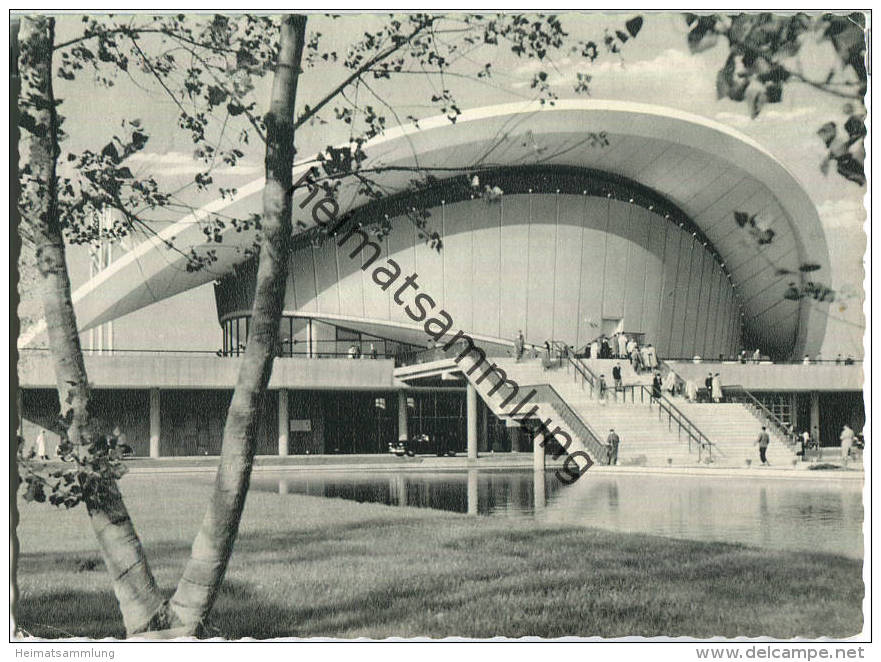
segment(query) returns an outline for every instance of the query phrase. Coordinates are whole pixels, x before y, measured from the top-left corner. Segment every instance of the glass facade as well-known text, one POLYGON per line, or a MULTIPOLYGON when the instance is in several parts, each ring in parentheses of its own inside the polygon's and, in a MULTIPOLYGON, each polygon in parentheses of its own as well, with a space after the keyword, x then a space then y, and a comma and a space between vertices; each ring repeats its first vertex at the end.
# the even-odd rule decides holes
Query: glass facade
MULTIPOLYGON (((312 358, 392 358, 426 349, 426 347, 389 339, 319 321, 312 320, 311 354, 312 358)), ((278 357, 299 357, 304 358, 310 356, 310 344, 307 335, 307 319, 285 315, 280 322, 278 357)), ((238 356, 244 353, 249 331, 249 316, 240 316, 227 319, 222 322, 223 343, 222 356, 238 356)))

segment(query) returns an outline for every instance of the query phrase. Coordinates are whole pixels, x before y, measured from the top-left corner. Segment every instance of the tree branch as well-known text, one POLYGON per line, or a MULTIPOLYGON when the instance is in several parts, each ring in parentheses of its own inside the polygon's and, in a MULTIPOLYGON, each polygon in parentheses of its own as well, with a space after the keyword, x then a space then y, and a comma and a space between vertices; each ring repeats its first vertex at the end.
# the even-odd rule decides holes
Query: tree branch
POLYGON ((130 37, 134 35, 149 34, 161 34, 181 40, 196 46, 220 52, 233 53, 237 52, 233 49, 228 49, 213 45, 205 44, 188 38, 166 29, 154 28, 133 28, 126 26, 88 34, 72 39, 54 46, 53 51, 68 47, 96 37, 107 36, 114 34, 124 34, 130 37))
POLYGON ((294 130, 298 129, 344 89, 372 67, 407 45, 426 28, 432 25, 436 18, 430 17, 402 41, 378 54, 359 67, 349 76, 313 107, 309 108, 302 116, 295 121, 294 130))

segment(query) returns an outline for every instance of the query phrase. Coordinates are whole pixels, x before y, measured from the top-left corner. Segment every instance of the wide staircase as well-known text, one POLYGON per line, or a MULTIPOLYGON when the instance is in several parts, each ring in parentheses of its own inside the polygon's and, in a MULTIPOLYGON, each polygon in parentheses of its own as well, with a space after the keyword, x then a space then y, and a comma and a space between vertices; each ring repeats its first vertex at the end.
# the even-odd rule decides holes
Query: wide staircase
POLYGON ((773 466, 791 466, 793 461, 797 459, 795 449, 775 427, 749 410, 745 404, 740 402, 708 403, 690 403, 681 398, 674 398, 675 405, 691 420, 724 452, 723 464, 730 466, 744 466, 749 459, 754 465, 759 463, 758 447, 756 441, 764 424, 772 440, 767 453, 768 462, 773 466))
MULTIPOLYGON (((782 423, 748 392, 738 386, 725 387, 726 403, 696 404, 665 393, 659 400, 651 396, 651 372, 636 374, 626 360, 575 358, 560 344, 554 346, 551 357, 536 359, 490 358, 519 388, 518 395, 502 406, 510 391, 508 386, 498 388, 495 375, 480 379, 488 367, 484 365, 467 374, 475 362, 469 354, 454 367, 463 372, 493 413, 503 420, 512 418, 519 421, 535 407, 532 416, 541 420, 552 419, 551 429, 557 425, 574 440, 569 452, 584 449, 596 464, 607 464, 606 439, 613 428, 620 438, 618 461, 619 466, 694 466, 700 464, 719 466, 746 466, 747 460, 758 465, 758 450, 755 441, 763 424, 767 427, 772 442, 767 454, 771 465, 787 466, 796 458, 795 447, 789 443, 782 423), (611 369, 619 363, 622 369, 623 391, 614 391, 611 369), (510 413, 532 388, 537 392, 514 417, 510 413), (599 394, 598 377, 605 374, 607 388, 603 397, 599 394)), ((662 362, 660 368, 663 375, 672 368, 662 362)), ((456 356, 457 350, 444 353, 449 357, 456 356)))
POLYGON ((560 426, 575 439, 588 436, 584 448, 595 462, 605 463, 605 440, 613 428, 621 439, 618 456, 618 465, 671 466, 686 466, 708 461, 713 455, 711 442, 667 400, 653 401, 647 383, 652 379, 650 374, 637 375, 626 361, 620 361, 625 391, 616 392, 612 387, 611 369, 619 361, 604 359, 586 360, 574 358, 561 352, 552 359, 525 359, 518 362, 513 359, 493 357, 493 361, 519 386, 519 396, 505 407, 499 406, 509 392, 503 390, 488 394, 495 383, 492 377, 478 382, 481 372, 476 371, 468 378, 494 413, 501 418, 509 417, 508 412, 533 388, 537 393, 526 410, 536 403, 541 407, 537 415, 563 420, 566 425, 560 426), (599 374, 605 375, 609 388, 601 398, 596 383, 599 374))

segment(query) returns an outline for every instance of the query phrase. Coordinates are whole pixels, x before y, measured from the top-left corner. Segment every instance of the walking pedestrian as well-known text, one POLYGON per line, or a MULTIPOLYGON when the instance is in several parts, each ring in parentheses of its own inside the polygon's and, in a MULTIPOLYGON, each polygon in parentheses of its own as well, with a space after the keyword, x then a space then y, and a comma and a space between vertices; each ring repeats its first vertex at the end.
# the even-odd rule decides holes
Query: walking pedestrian
POLYGON ((639 347, 635 343, 631 353, 631 359, 634 371, 639 375, 643 371, 644 365, 639 347))
POLYGON ((652 398, 659 401, 661 397, 662 381, 660 374, 661 373, 656 371, 653 378, 652 385, 652 398))
POLYGON ((618 459, 618 452, 620 441, 620 437, 616 434, 614 429, 610 429, 607 439, 608 463, 611 466, 616 466, 618 459))
POLYGON ((515 353, 516 361, 519 362, 523 355, 525 343, 523 335, 522 330, 518 330, 517 335, 515 339, 515 353))
POLYGON ((766 454, 770 439, 765 427, 763 426, 759 435, 755 443, 759 445, 759 454, 762 465, 767 466, 771 466, 767 460, 766 454))
POLYGON ((614 382, 614 386, 616 391, 623 390, 622 374, 621 370, 621 366, 620 362, 614 366, 612 370, 612 374, 614 382))
POLYGON ((712 396, 713 380, 713 375, 711 371, 706 378, 704 382, 707 393, 707 402, 711 401, 712 396))
POLYGON ((600 401, 604 403, 605 401, 605 395, 607 386, 604 374, 600 374, 598 381, 598 392, 600 401))

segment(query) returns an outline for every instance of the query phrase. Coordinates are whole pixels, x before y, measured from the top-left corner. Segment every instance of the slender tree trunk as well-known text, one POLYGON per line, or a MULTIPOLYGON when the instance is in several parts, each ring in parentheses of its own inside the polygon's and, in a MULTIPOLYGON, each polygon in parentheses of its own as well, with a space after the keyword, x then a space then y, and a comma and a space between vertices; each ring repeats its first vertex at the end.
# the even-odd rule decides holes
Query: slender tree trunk
MULTIPOLYGON (((37 265, 41 277, 38 285, 43 305, 61 408, 60 413, 66 424, 69 441, 81 450, 93 440, 89 409, 90 394, 72 301, 62 233, 57 206, 56 161, 59 153, 58 136, 59 123, 52 83, 52 49, 54 41, 54 20, 46 16, 22 17, 20 32, 20 56, 19 63, 22 85, 18 112, 27 131, 23 132, 22 151, 27 153, 26 165, 21 168, 22 181, 19 205, 24 221, 30 224, 35 244, 37 265)), ((99 542, 106 567, 110 575, 128 633, 146 630, 163 603, 115 480, 110 483, 106 503, 88 508, 91 523, 99 542)))
POLYGON ((249 484, 256 444, 258 406, 266 392, 275 354, 292 246, 291 192, 294 149, 294 118, 296 93, 305 33, 306 16, 287 15, 281 21, 279 58, 273 81, 269 112, 266 116, 267 133, 265 165, 266 180, 263 198, 264 209, 255 296, 246 349, 225 424, 220 463, 211 500, 192 548, 191 556, 170 604, 172 611, 191 633, 198 633, 212 607, 226 571, 238 529, 249 484))

